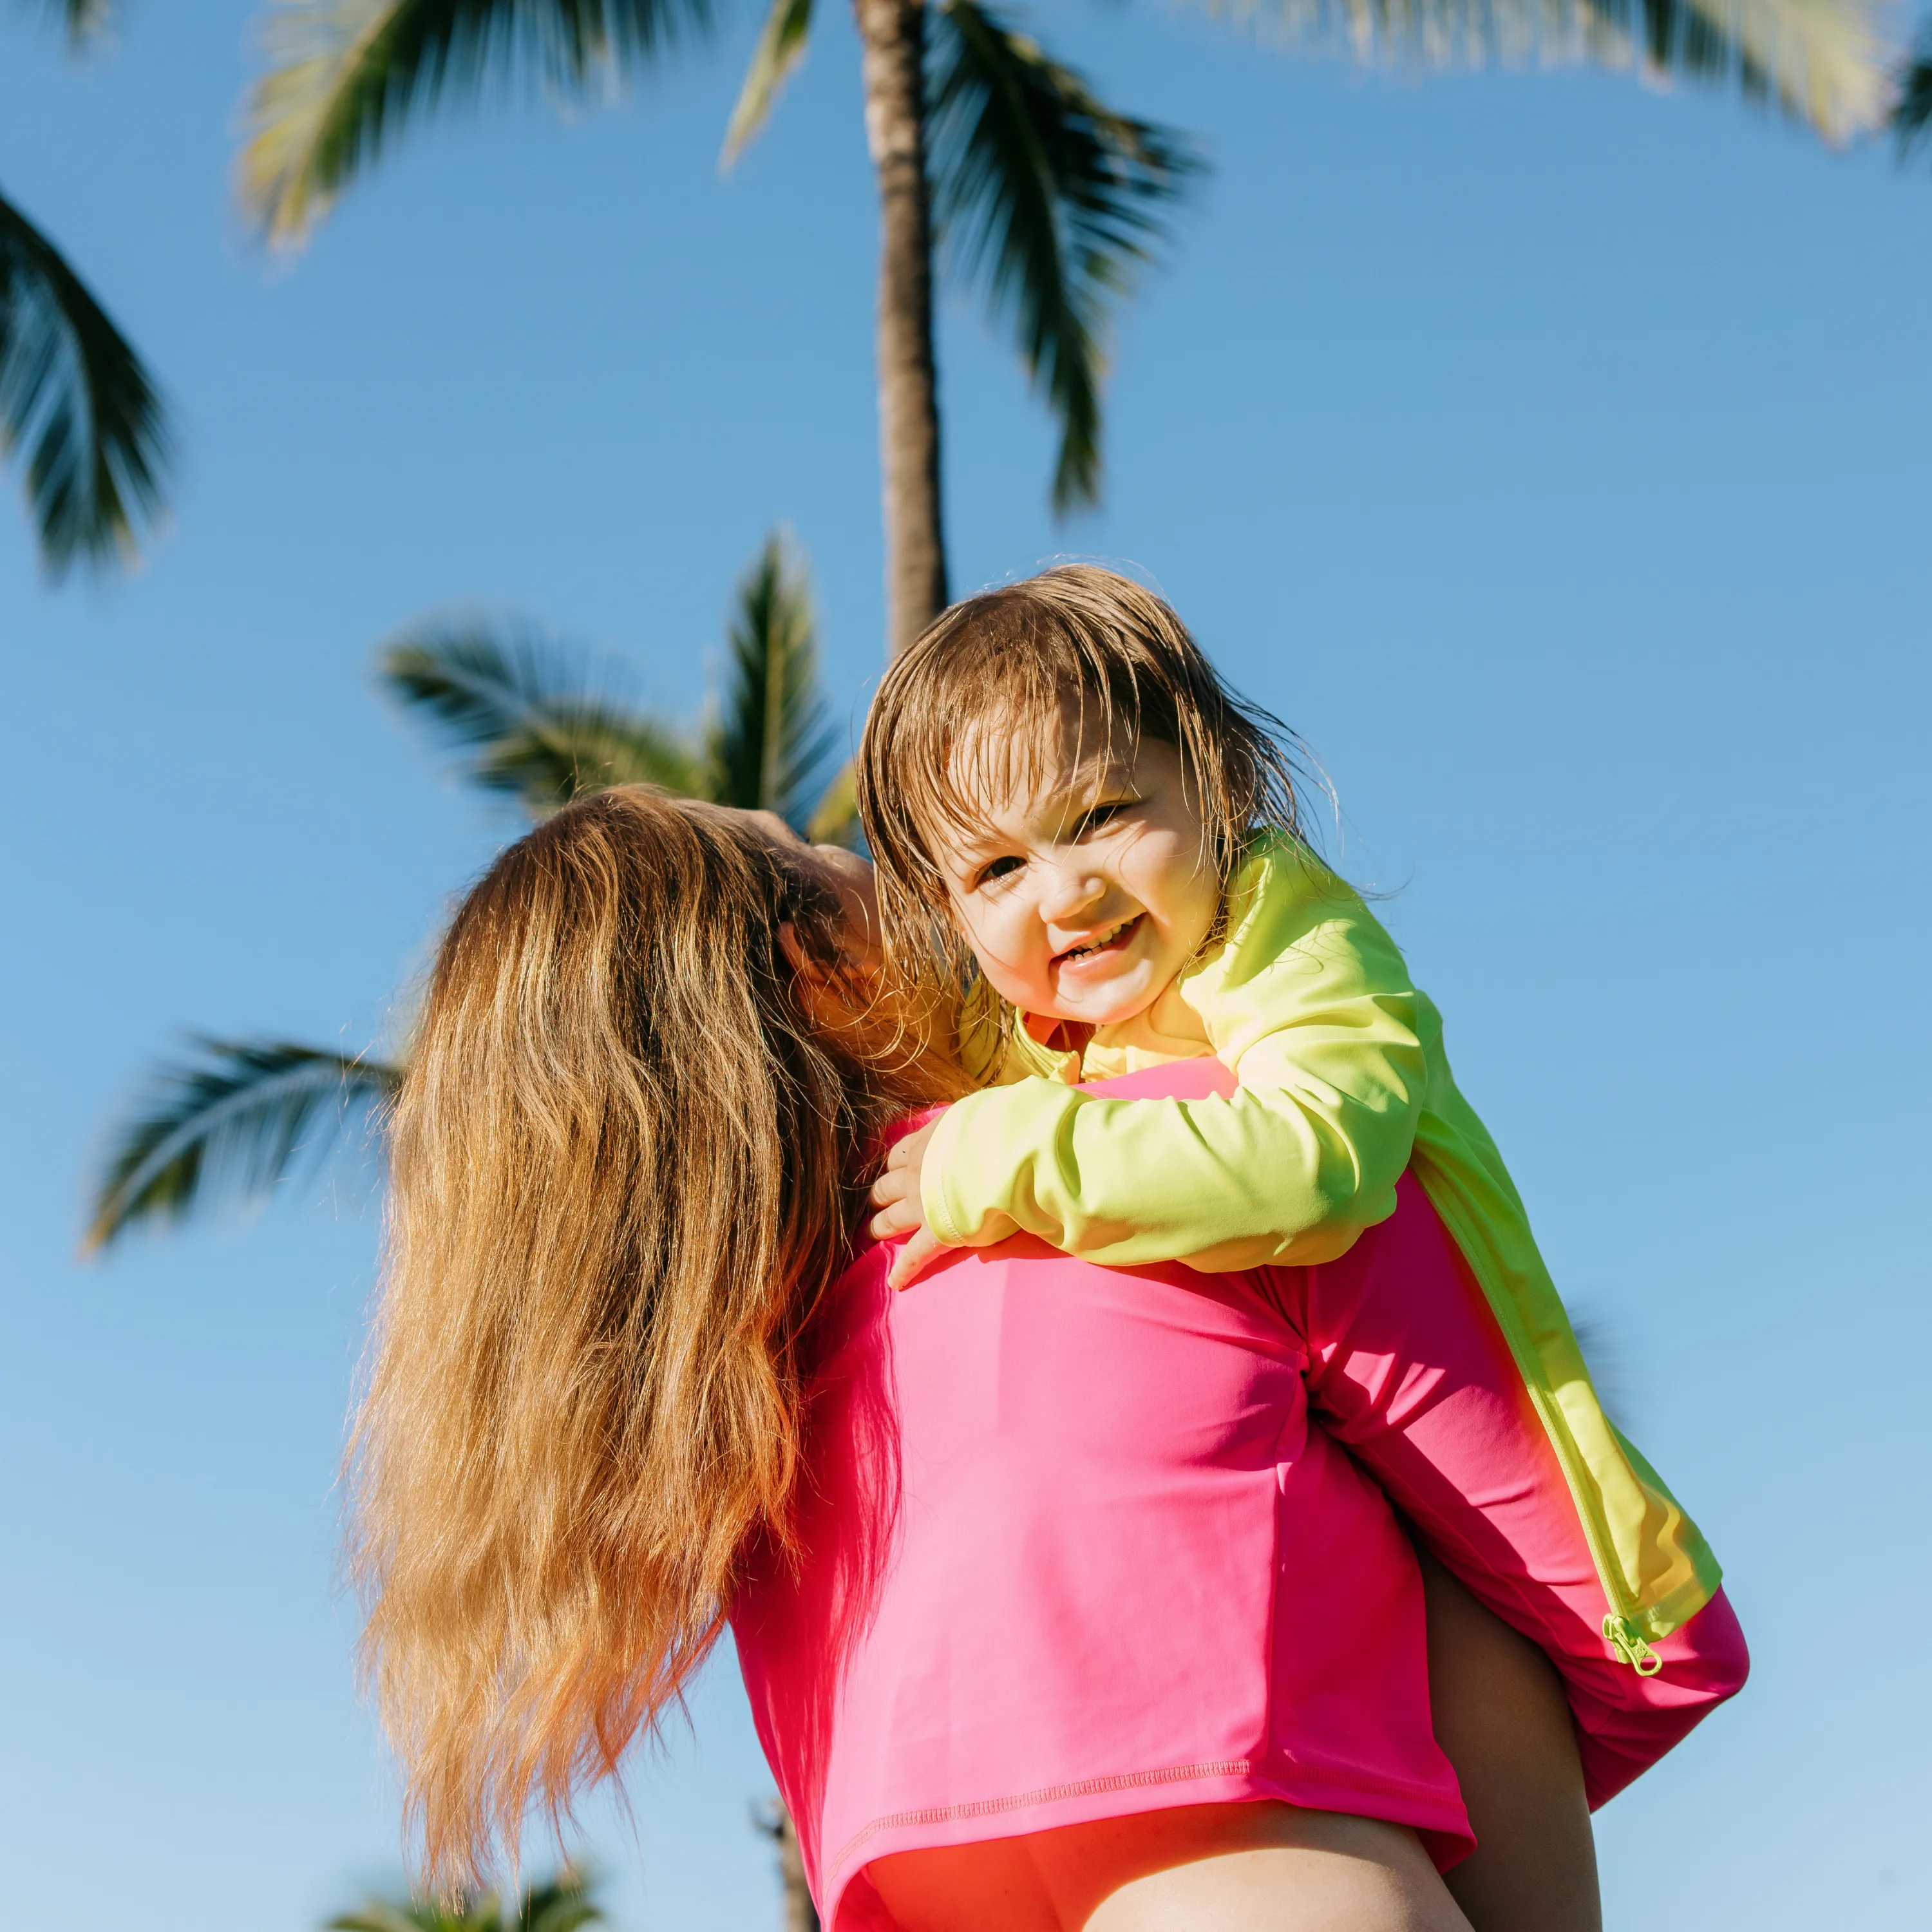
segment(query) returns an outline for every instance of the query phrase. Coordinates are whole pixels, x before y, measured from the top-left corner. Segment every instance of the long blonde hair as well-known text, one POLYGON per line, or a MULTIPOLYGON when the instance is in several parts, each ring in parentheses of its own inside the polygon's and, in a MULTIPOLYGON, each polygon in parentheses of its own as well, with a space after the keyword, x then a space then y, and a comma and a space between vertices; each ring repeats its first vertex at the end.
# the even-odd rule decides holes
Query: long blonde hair
POLYGON ((505 851, 460 907, 436 960, 417 1042, 394 1119, 386 1250, 365 1390, 351 1434, 350 1565, 368 1608, 362 1660, 404 1774, 427 1878, 442 1889, 474 1882, 515 1844, 533 1808, 560 1829, 572 1804, 676 1700, 718 1636, 748 1538, 784 1536, 800 1448, 802 1330, 847 1251, 856 1202, 856 1154, 884 1117, 923 1096, 911 1071, 872 1066, 806 1016, 780 945, 788 921, 808 957, 836 972, 837 899, 744 816, 623 787, 573 804, 505 851))

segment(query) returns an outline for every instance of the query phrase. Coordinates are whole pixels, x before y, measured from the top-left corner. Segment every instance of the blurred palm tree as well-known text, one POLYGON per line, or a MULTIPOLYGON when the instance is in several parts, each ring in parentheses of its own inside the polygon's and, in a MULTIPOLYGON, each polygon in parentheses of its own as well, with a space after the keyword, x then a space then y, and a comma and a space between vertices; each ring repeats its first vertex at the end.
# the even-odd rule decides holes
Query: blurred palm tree
MULTIPOLYGON (((774 533, 737 585, 724 680, 708 720, 694 730, 655 715, 638 701, 634 673, 526 626, 470 618, 434 620, 410 628, 380 653, 379 679, 389 697, 458 752, 463 778, 483 790, 511 796, 534 820, 586 792, 631 781, 781 815, 814 841, 849 843, 857 836, 849 768, 834 768, 834 733, 820 686, 816 623, 806 573, 783 537, 774 533)), ((294 1176, 327 1160, 352 1125, 381 1132, 386 1110, 403 1078, 406 1045, 385 1058, 281 1040, 196 1036, 191 1058, 164 1063, 151 1076, 146 1098, 113 1127, 90 1205, 82 1250, 98 1252, 137 1226, 174 1223, 217 1204, 260 1202, 294 1176)))
POLYGON ((451 1903, 370 1900, 358 1909, 327 1921, 326 1932, 578 1932, 580 1927, 605 1922, 605 1913, 591 1898, 585 1876, 566 1867, 552 1878, 522 1891, 507 1910, 501 1896, 494 1890, 472 1891, 451 1903))
POLYGON ((1932 140, 1932 22, 1921 28, 1911 58, 1902 67, 1893 122, 1901 156, 1907 156, 1932 140))
POLYGON ((792 1820, 782 1802, 774 1799, 766 1808, 753 1814, 753 1828, 773 1842, 776 1847, 783 1902, 781 1932, 820 1932, 820 1923, 806 1878, 801 1848, 792 1820))
MULTIPOLYGON (((164 403, 140 358, 51 240, 0 192, 0 453, 26 451, 26 494, 44 566, 57 579, 76 562, 98 568, 133 558, 137 524, 152 524, 160 512, 172 439, 164 403)), ((107 18, 106 0, 52 0, 70 46, 78 50, 98 35, 107 18)))
MULTIPOLYGON (((1101 480, 1101 394, 1112 311, 1163 237, 1167 209, 1203 165, 1190 136, 1119 112, 986 0, 853 0, 860 44, 866 126, 882 214, 877 328, 890 649, 901 649, 946 602, 932 310, 935 260, 982 295, 997 325, 1011 329, 1031 384, 1045 398, 1060 430, 1052 500, 1060 511, 1094 502, 1101 480)), ((342 188, 378 158, 406 123, 520 74, 560 98, 589 98, 713 31, 722 10, 713 0, 272 0, 264 20, 267 69, 252 91, 241 174, 244 200, 272 239, 298 244, 342 188)), ((1211 12, 1285 38, 1327 43, 1362 61, 1431 67, 1490 61, 1588 61, 1736 86, 1838 140, 1882 124, 1890 110, 1889 54, 1878 28, 1887 0, 1199 0, 1211 12)), ((724 140, 727 163, 758 133, 807 48, 814 0, 766 0, 767 10, 724 140)))

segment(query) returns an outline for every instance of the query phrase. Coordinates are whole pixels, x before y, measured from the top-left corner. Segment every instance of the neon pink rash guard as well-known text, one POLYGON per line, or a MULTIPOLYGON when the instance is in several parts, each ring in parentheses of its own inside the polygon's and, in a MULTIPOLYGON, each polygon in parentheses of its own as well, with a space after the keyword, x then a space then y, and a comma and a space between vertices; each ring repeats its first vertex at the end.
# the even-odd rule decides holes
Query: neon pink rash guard
MULTIPOLYGON (((768 1551, 752 1564, 732 1609, 738 1653, 762 1744, 799 1831, 814 1893, 830 1932, 883 1932, 892 1924, 864 1869, 884 1853, 988 1839, 1177 1804, 1268 1798, 1412 1826, 1444 1867, 1469 1847, 1466 1814, 1430 1726, 1420 1590, 1412 1551, 1391 1510, 1492 1610, 1542 1647, 1563 1676, 1593 1806, 1640 1775, 1745 1682, 1748 1654, 1723 1590, 1631 1669, 1606 1636, 1604 1588, 1562 1467, 1481 1288, 1414 1177, 1402 1176, 1394 1213, 1331 1262, 1213 1276, 1178 1263, 1104 1270, 1024 1238, 956 1255, 902 1295, 885 1287, 886 1250, 862 1251, 829 1293, 821 1321, 794 1562, 768 1551)), ((1106 1090, 1198 1096, 1232 1084, 1220 1062, 1205 1058, 1143 1070, 1106 1090)))
MULTIPOLYGON (((732 1610, 739 1657, 761 1741, 798 1828, 813 1891, 830 1932, 884 1932, 892 1924, 863 1870, 884 1853, 999 1837, 1166 1806, 1268 1798, 1411 1825, 1445 1865, 1472 1844, 1456 1783, 1430 1729, 1422 1596, 1414 1554, 1382 1492, 1308 1417, 1304 1348, 1263 1274, 1211 1277, 1180 1264, 1106 1270, 1022 1238, 987 1250, 963 1250, 904 1294, 885 1287, 886 1250, 861 1252, 829 1294, 808 1428, 796 1564, 769 1552, 753 1565, 732 1610)), ((1226 1071, 1209 1060, 1148 1070, 1112 1090, 1208 1091, 1226 1071)))

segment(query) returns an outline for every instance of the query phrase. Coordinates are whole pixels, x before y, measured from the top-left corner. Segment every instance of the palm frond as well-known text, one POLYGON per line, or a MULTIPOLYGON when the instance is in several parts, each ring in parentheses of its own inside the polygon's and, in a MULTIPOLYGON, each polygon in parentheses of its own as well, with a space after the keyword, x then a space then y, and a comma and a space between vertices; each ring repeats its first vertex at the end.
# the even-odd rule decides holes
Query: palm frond
POLYGON ((46 567, 57 578, 78 560, 97 567, 134 556, 136 524, 152 523, 160 510, 172 438, 164 404, 139 357, 51 242, 15 207, 0 197, 0 452, 26 448, 26 494, 46 567))
POLYGON ((584 1926, 604 1922, 605 1914, 589 1894, 589 1880, 567 1867, 550 1880, 533 1884, 521 1894, 513 1912, 506 1918, 501 1898, 494 1890, 474 1890, 448 1904, 412 1901, 404 1905, 378 1899, 328 1921, 326 1932, 579 1932, 584 1926))
POLYGON ((576 94, 668 52, 682 38, 709 30, 712 0, 271 0, 262 25, 267 69, 252 88, 239 179, 244 204, 274 242, 298 243, 344 186, 375 161, 406 122, 448 102, 474 102, 490 86, 526 73, 562 94, 576 94))
POLYGON ((1921 32, 1912 57, 1900 76, 1893 124, 1901 158, 1908 156, 1932 136, 1932 25, 1921 32))
POLYGON ((380 1900, 370 1901, 359 1910, 343 1913, 326 1922, 325 1932, 454 1932, 457 1927, 475 1927, 477 1921, 462 1919, 436 1906, 412 1904, 404 1907, 380 1900))
POLYGON ((812 18, 812 0, 772 0, 728 126, 721 162, 728 169, 745 147, 761 130, 786 82, 805 54, 812 18))
POLYGON ((1650 77, 1734 86, 1747 98, 1768 100, 1833 142, 1883 126, 1892 110, 1894 55, 1887 27, 1891 0, 1204 0, 1210 12, 1255 26, 1269 37, 1340 48, 1360 63, 1425 68, 1585 62, 1640 70, 1650 77))
POLYGON ((849 760, 836 772, 822 792, 804 827, 805 836, 813 843, 843 845, 856 850, 863 850, 862 833, 856 799, 856 762, 849 760))
POLYGON ((1187 135, 1118 113, 1101 102, 1080 75, 1055 62, 977 0, 940 0, 933 38, 929 149, 936 221, 952 266, 968 279, 983 281, 991 312, 1015 324, 1022 357, 1036 388, 1043 392, 1061 429, 1052 498, 1060 512, 1097 500, 1101 472, 1100 386, 1106 371, 1109 303, 1124 294, 1164 232, 1162 214, 1204 164, 1187 135))
POLYGON ((811 795, 835 739, 818 683, 816 629, 808 580, 780 535, 773 534, 740 582, 729 638, 726 681, 718 714, 708 736, 710 795, 722 804, 776 812, 796 826, 809 815, 811 795))
POLYGON ((578 1932, 584 1926, 604 1922, 606 1914, 590 1895, 590 1880, 586 1875, 567 1867, 549 1880, 532 1886, 520 1898, 514 1932, 578 1932))
POLYGON ((359 1910, 343 1914, 328 1922, 325 1932, 506 1932, 500 1902, 494 1890, 468 1892, 452 1903, 412 1900, 404 1904, 373 1899, 359 1910))
POLYGON ((112 0, 46 0, 44 10, 58 25, 71 48, 78 50, 104 32, 111 21, 114 10, 112 0))
POLYGON ((298 1166, 305 1150, 320 1160, 349 1114, 383 1106, 398 1089, 403 1072, 394 1064, 287 1042, 200 1039, 197 1060, 160 1069, 148 1100, 124 1123, 111 1143, 83 1240, 83 1252, 98 1252, 138 1223, 181 1220, 224 1193, 243 1200, 266 1197, 298 1166), (311 1143, 311 1132, 326 1125, 328 1133, 311 1143))
POLYGON ((475 620, 435 621, 414 628, 387 646, 380 657, 380 677, 392 698, 406 710, 426 715, 446 740, 465 752, 465 776, 484 789, 514 794, 533 816, 544 816, 582 792, 637 780, 688 794, 698 784, 692 757, 677 730, 630 702, 628 678, 614 662, 599 661, 528 626, 475 620))

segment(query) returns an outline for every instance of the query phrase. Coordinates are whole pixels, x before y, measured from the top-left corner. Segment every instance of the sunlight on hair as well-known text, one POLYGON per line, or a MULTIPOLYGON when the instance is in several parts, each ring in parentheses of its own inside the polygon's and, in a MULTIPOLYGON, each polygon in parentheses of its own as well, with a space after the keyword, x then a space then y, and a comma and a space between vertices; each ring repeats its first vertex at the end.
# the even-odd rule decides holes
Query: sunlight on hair
POLYGON ((1172 608, 1132 579, 1090 565, 1064 565, 952 605, 888 669, 868 716, 857 765, 859 808, 876 866, 886 942, 896 970, 913 983, 939 981, 964 991, 976 980, 970 954, 950 916, 940 848, 952 838, 979 832, 992 804, 1079 778, 1082 764, 1112 752, 1127 758, 1144 736, 1175 748, 1203 819, 1210 850, 1204 856, 1226 884, 1255 838, 1274 831, 1305 845, 1309 836, 1298 796, 1303 770, 1300 747, 1285 725, 1228 689, 1172 608))
POLYGON ((366 1379, 350 1448, 349 1564, 368 1610, 362 1660, 402 1769, 427 1879, 444 1891, 474 1884, 516 1846, 532 1810, 560 1833, 579 1797, 674 1704, 718 1636, 747 1547, 786 1541, 800 1430, 801 1335, 852 1238, 865 1152, 884 1120, 938 1093, 909 1060, 865 1064, 805 1010, 782 944, 789 927, 810 961, 841 958, 841 914, 834 895, 753 815, 626 786, 577 800, 506 850, 460 907, 434 962, 418 1043, 396 1107, 386 1250, 366 1379))

